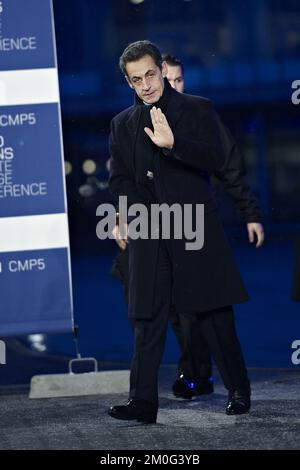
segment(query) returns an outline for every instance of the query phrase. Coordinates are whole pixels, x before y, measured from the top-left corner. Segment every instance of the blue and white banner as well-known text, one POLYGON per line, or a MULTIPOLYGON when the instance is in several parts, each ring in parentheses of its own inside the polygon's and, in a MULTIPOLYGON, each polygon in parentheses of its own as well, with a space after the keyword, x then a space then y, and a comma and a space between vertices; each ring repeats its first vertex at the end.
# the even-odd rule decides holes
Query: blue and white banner
POLYGON ((52 0, 1 0, 0 5, 0 289, 1 295, 0 336, 54 332, 71 330, 73 326, 73 316, 69 240, 66 197, 59 93, 52 0))

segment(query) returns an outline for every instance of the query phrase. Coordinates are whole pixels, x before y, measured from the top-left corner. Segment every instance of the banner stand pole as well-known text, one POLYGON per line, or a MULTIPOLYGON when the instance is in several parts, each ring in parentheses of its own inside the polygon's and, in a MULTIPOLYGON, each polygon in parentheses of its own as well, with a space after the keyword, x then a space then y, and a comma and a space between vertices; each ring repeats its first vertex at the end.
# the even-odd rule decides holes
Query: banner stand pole
POLYGON ((58 374, 38 375, 31 377, 29 399, 64 397, 92 395, 114 394, 128 393, 129 387, 129 370, 98 371, 98 360, 93 357, 82 357, 79 348, 79 343, 78 339, 79 333, 79 329, 78 325, 74 325, 73 332, 73 338, 75 343, 76 353, 76 358, 71 359, 68 364, 69 370, 67 374, 58 374), (85 365, 89 363, 93 365, 93 370, 89 372, 74 372, 74 365, 85 365))

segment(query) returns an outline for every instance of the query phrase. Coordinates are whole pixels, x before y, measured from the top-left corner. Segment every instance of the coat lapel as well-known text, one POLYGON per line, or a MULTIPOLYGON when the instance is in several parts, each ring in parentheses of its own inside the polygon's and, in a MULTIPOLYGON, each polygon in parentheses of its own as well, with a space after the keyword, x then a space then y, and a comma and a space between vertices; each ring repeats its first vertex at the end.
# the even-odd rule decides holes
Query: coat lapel
POLYGON ((142 110, 142 106, 133 106, 130 115, 125 124, 129 136, 128 141, 128 155, 130 171, 132 172, 133 177, 135 177, 135 160, 136 144, 139 126, 142 110))
POLYGON ((170 92, 170 96, 167 108, 166 115, 167 120, 172 130, 175 130, 178 122, 184 110, 184 100, 181 94, 173 89, 171 89, 170 92))

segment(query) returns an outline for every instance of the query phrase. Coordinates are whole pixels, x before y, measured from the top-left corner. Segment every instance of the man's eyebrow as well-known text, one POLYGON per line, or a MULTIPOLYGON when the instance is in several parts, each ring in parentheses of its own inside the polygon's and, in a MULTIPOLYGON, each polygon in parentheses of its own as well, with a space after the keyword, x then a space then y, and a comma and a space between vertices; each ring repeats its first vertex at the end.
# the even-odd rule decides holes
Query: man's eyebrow
MULTIPOLYGON (((148 69, 144 75, 146 75, 150 72, 154 72, 156 70, 154 69, 149 69, 149 71, 148 69)), ((132 79, 137 79, 141 77, 139 76, 135 76, 135 75, 130 78, 132 79)))

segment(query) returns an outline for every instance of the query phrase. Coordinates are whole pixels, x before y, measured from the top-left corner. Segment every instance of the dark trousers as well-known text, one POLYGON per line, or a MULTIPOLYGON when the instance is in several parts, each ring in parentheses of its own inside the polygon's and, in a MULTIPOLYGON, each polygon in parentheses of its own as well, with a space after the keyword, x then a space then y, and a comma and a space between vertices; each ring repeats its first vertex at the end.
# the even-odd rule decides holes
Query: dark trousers
MULTIPOLYGON (((158 405, 158 372, 164 349, 169 315, 171 304, 172 278, 172 268, 169 243, 162 239, 159 249, 153 313, 153 317, 149 320, 137 319, 133 320, 134 338, 134 352, 131 365, 130 384, 130 398, 142 399, 158 405)), ((248 387, 249 383, 240 345, 235 331, 232 306, 204 313, 180 315, 180 322, 183 332, 185 347, 189 352, 189 344, 193 337, 192 331, 194 326, 205 340, 222 377, 225 387, 229 390, 248 387)), ((190 360, 195 361, 191 356, 190 360)))
POLYGON ((178 362, 178 375, 184 374, 185 377, 199 384, 203 381, 206 381, 212 377, 212 362, 210 350, 204 337, 199 329, 195 330, 191 329, 189 332, 189 337, 188 341, 185 339, 184 330, 181 324, 181 320, 180 316, 172 306, 168 317, 180 348, 180 356, 178 362))
MULTIPOLYGON (((172 306, 169 313, 169 320, 176 337, 180 350, 180 356, 178 362, 178 375, 184 374, 188 378, 201 385, 201 381, 207 381, 212 375, 212 362, 210 352, 204 338, 200 336, 199 331, 195 336, 193 341, 189 341, 190 355, 186 348, 182 329, 181 327, 179 315, 172 306), (197 364, 196 371, 193 367, 193 363, 197 364), (194 359, 192 364, 190 360, 191 355, 194 359)), ((129 268, 128 249, 126 250, 121 250, 114 261, 111 270, 111 274, 122 282, 126 304, 128 307, 129 275, 128 270, 129 268)), ((132 321, 130 321, 134 333, 134 327, 132 321)))
POLYGON ((235 327, 233 309, 231 305, 205 313, 180 315, 180 323, 185 343, 185 347, 188 357, 188 361, 191 365, 195 377, 203 377, 203 364, 197 361, 197 357, 193 357, 193 351, 197 338, 204 340, 208 347, 208 351, 214 359, 219 371, 226 389, 229 390, 242 389, 248 392, 249 386, 249 382, 246 368, 240 344, 237 335, 235 327))
POLYGON ((157 265, 157 273, 154 295, 153 318, 144 320, 135 319, 132 323, 134 332, 134 352, 131 366, 130 383, 130 397, 143 399, 153 403, 158 404, 158 372, 164 349, 171 303, 172 279, 171 261, 168 241, 162 240, 159 245, 159 249, 157 265))

